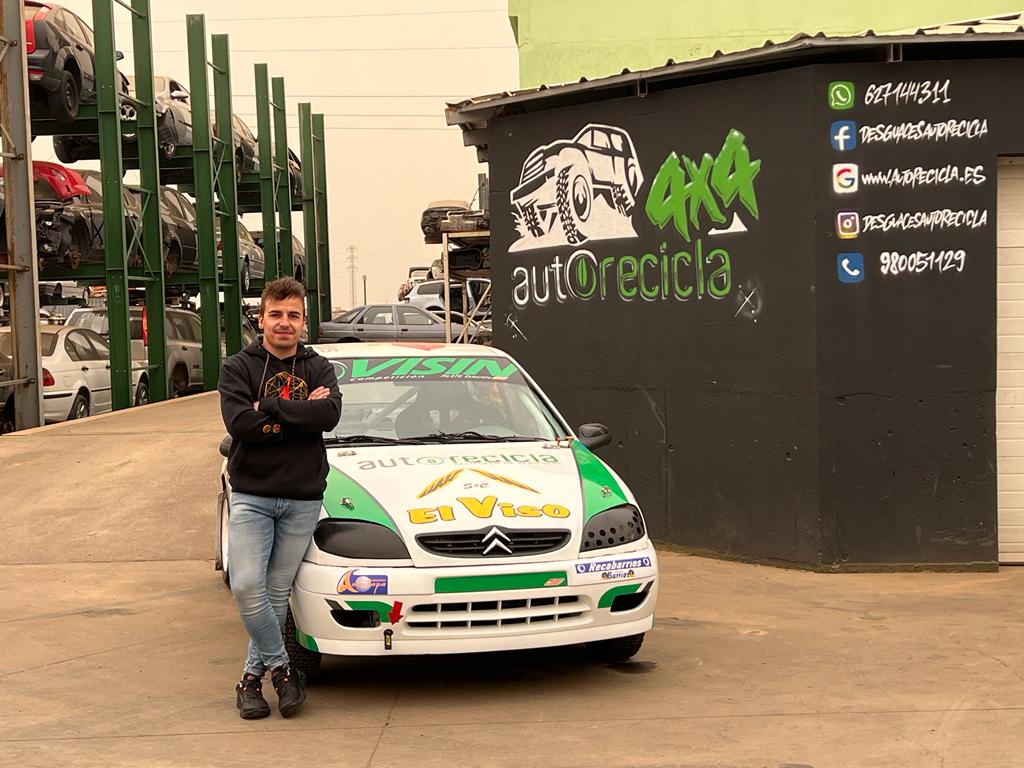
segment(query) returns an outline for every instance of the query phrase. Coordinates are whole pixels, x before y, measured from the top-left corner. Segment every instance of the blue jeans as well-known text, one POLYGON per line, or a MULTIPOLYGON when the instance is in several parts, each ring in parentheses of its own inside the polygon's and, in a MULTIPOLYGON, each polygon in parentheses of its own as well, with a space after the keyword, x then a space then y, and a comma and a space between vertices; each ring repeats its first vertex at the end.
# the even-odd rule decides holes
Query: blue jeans
POLYGON ((231 589, 250 640, 243 674, 250 673, 261 678, 265 672, 290 662, 280 631, 286 620, 290 592, 299 566, 310 543, 322 505, 322 500, 297 500, 233 493, 231 498, 229 540, 229 572, 231 589))

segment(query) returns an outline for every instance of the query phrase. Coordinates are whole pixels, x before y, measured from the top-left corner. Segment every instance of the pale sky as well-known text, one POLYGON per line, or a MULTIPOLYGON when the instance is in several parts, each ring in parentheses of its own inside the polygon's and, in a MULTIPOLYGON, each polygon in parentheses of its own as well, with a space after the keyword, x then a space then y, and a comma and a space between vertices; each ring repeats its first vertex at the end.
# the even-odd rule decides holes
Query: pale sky
MULTIPOLYGON (((284 76, 289 115, 289 145, 299 153, 297 102, 310 101, 314 112, 325 113, 333 295, 334 307, 350 307, 346 247, 353 244, 358 252, 357 304, 362 303, 362 274, 367 274, 369 302, 393 302, 410 265, 427 265, 440 255, 440 246, 424 246, 418 222, 423 208, 437 198, 470 200, 476 191, 477 173, 487 169, 477 162, 474 148, 464 148, 459 129, 444 125, 444 102, 518 88, 518 56, 503 0, 381 0, 377 3, 311 0, 293 5, 265 0, 187 0, 183 3, 153 0, 155 72, 189 81, 184 18, 187 13, 206 13, 208 34, 229 33, 231 46, 233 104, 235 113, 256 133, 253 63, 267 62, 270 76, 284 76)), ((119 65, 124 74, 133 74, 129 13, 115 4, 117 42, 126 57, 119 65)), ((59 0, 91 25, 91 0, 59 0)), ((33 145, 36 160, 54 159, 51 140, 41 137, 33 145)), ((258 214, 243 219, 250 229, 262 228, 258 214)), ((301 233, 302 215, 294 214, 293 229, 301 233)))

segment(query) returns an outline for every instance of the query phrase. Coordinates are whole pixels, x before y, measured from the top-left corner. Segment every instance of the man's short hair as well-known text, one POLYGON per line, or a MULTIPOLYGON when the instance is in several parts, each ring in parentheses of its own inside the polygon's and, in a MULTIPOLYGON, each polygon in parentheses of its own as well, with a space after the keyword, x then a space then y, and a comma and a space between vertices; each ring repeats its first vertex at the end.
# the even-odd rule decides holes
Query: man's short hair
POLYGON ((267 299, 271 299, 277 301, 281 301, 289 298, 296 297, 302 301, 304 307, 306 296, 306 290, 302 283, 291 277, 281 277, 266 284, 261 296, 260 315, 264 312, 267 299))

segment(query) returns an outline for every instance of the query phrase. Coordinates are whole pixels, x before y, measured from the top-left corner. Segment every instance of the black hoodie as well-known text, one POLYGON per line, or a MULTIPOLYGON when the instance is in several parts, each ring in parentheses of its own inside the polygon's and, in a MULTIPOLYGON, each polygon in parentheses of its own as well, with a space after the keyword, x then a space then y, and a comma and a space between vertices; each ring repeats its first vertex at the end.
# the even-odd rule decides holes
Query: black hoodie
POLYGON ((326 485, 328 466, 322 432, 334 429, 340 417, 342 400, 334 367, 322 356, 299 343, 295 356, 280 359, 266 351, 259 336, 253 343, 225 361, 219 379, 221 410, 227 430, 233 439, 228 464, 232 491, 267 497, 309 500, 322 498, 326 485), (307 395, 319 387, 330 389, 328 398, 310 401, 307 395))

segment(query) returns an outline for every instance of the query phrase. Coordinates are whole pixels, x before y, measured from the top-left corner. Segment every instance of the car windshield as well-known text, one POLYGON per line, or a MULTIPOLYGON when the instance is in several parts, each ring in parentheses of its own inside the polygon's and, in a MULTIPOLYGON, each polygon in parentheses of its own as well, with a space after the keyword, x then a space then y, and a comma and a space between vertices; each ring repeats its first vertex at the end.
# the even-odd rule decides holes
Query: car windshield
MULTIPOLYGON (((40 333, 40 352, 41 356, 46 357, 50 356, 55 352, 57 337, 57 333, 40 333)), ((10 328, 0 329, 0 353, 8 357, 13 357, 12 344, 12 340, 10 328)))
POLYGON ((567 428, 544 402, 523 375, 517 364, 504 357, 482 356, 408 356, 384 358, 332 358, 344 400, 341 418, 335 429, 324 435, 328 443, 381 443, 404 440, 413 440, 426 443, 549 440, 568 434, 567 428))

